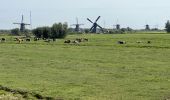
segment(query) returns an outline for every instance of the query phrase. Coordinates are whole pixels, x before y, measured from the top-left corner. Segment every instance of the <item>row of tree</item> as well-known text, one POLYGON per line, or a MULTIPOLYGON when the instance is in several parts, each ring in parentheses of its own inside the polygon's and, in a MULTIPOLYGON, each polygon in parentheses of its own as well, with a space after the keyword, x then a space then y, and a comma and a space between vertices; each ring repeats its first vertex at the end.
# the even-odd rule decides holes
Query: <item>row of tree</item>
POLYGON ((67 23, 61 24, 63 23, 56 23, 51 27, 39 27, 35 29, 32 31, 35 36, 35 37, 40 38, 49 39, 53 39, 54 40, 58 38, 64 38, 67 34, 68 27, 67 23))
MULTIPOLYGON (((67 34, 68 30, 68 26, 67 23, 61 24, 63 23, 56 23, 51 27, 46 26, 44 27, 38 27, 32 30, 33 36, 34 34, 36 38, 51 39, 56 40, 54 39, 60 38, 64 38, 67 34)), ((11 32, 13 35, 19 35, 17 36, 21 35, 25 35, 28 36, 31 31, 27 30, 23 31, 25 32, 20 32, 19 28, 14 28, 16 29, 12 29, 11 32)))
POLYGON ((170 21, 168 20, 165 26, 167 33, 170 33, 170 21))

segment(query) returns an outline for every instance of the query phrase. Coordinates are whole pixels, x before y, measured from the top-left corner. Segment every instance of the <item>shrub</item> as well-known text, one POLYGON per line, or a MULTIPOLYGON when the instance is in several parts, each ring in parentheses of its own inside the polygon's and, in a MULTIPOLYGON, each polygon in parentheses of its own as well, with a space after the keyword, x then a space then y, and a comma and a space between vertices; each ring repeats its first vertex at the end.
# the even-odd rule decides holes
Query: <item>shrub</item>
POLYGON ((37 28, 32 31, 35 36, 35 37, 40 38, 42 37, 43 31, 41 27, 39 27, 37 28))
POLYGON ((39 27, 35 29, 32 31, 34 35, 38 38, 46 38, 44 39, 50 38, 54 40, 58 38, 65 38, 65 37, 67 34, 67 29, 68 31, 67 27, 68 27, 67 23, 61 24, 63 23, 57 23, 53 24, 54 25, 50 28, 51 27, 39 27))
POLYGON ((16 29, 12 29, 11 32, 13 35, 20 35, 20 31, 19 28, 14 28, 16 29))
POLYGON ((67 34, 67 30, 68 26, 67 23, 61 24, 63 23, 57 23, 53 24, 53 25, 51 29, 51 37, 52 39, 61 38, 65 38, 65 37, 67 34))

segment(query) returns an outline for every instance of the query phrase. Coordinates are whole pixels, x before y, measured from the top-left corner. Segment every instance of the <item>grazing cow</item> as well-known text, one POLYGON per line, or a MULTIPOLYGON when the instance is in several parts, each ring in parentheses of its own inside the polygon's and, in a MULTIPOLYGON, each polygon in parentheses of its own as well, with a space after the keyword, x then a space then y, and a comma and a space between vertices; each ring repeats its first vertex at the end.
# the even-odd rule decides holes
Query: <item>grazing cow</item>
POLYGON ((142 41, 138 41, 135 43, 142 43, 142 41))
POLYGON ((83 42, 83 39, 81 38, 76 38, 76 41, 81 42, 83 42))
POLYGON ((84 38, 84 41, 90 41, 86 38, 84 38))
POLYGON ((40 39, 35 37, 34 40, 34 41, 38 41, 40 39))
POLYGON ((78 44, 79 44, 79 42, 75 40, 76 41, 74 41, 71 43, 78 44))
POLYGON ((48 40, 45 38, 43 38, 43 40, 48 40))
POLYGON ((119 41, 116 43, 121 44, 126 44, 126 41, 119 41))
POLYGON ((16 42, 17 41, 20 43, 25 40, 18 38, 16 38, 16 42))
POLYGON ((5 42, 7 40, 5 38, 1 38, 1 42, 5 42))
POLYGON ((67 40, 65 41, 63 42, 65 43, 71 43, 71 40, 67 40))
POLYGON ((81 42, 85 42, 89 40, 86 38, 76 38, 76 41, 81 42))
POLYGON ((30 42, 32 40, 30 39, 26 39, 27 42, 30 42))
POLYGON ((48 43, 52 41, 49 39, 43 42, 48 42, 48 43))
POLYGON ((151 44, 151 41, 147 41, 148 44, 151 44))

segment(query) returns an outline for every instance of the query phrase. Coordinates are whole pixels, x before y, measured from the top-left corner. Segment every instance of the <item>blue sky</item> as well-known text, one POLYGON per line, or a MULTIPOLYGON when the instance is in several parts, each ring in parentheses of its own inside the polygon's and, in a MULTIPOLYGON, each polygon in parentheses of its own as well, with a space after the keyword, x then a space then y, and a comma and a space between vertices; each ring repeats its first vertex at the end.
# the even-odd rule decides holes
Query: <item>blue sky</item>
POLYGON ((120 23, 122 27, 127 27, 129 26, 133 28, 143 28, 146 23, 147 23, 153 27, 156 25, 159 25, 159 27, 163 28, 165 23, 169 18, 170 20, 170 15, 169 11, 170 9, 170 5, 169 7, 170 1, 168 0, 0 0, 1 1, 0 12, 0 29, 9 29, 14 28, 19 26, 11 24, 14 22, 20 22, 21 20, 21 15, 24 14, 24 21, 28 23, 30 22, 29 19, 29 13, 31 10, 32 14, 33 27, 44 26, 50 26, 54 23, 57 22, 66 22, 70 25, 75 23, 75 18, 77 17, 79 18, 79 22, 85 24, 85 25, 81 27, 89 27, 92 25, 86 19, 87 17, 91 19, 91 20, 95 20, 100 14, 101 18, 98 23, 102 26, 112 28, 115 23, 116 25, 117 19, 119 24, 120 23))

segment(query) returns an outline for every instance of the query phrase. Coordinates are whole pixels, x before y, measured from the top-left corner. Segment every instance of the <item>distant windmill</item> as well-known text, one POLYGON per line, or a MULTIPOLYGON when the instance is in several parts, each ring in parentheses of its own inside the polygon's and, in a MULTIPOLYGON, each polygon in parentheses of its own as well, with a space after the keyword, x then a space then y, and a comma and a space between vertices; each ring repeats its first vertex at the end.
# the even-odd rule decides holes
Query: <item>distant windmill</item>
POLYGON ((75 31, 76 32, 80 32, 81 31, 80 28, 81 25, 85 25, 83 24, 79 24, 78 19, 77 17, 76 19, 76 24, 72 24, 71 26, 76 26, 75 31))
POLYGON ((24 16, 22 14, 22 18, 21 23, 14 23, 12 24, 16 24, 20 25, 20 31, 23 32, 25 31, 25 26, 28 25, 32 25, 30 24, 24 23, 24 16))
POLYGON ((154 27, 153 30, 159 30, 159 25, 157 24, 152 27, 154 27))
POLYGON ((114 24, 113 26, 116 27, 116 30, 120 30, 120 24, 118 24, 118 19, 115 26, 114 24))
POLYGON ((150 27, 147 23, 145 26, 145 30, 150 30, 150 27))
POLYGON ((102 16, 100 16, 95 20, 97 21, 93 22, 88 18, 86 19, 93 24, 91 28, 90 27, 90 32, 93 33, 97 33, 97 27, 99 27, 102 31, 103 33, 103 29, 99 24, 98 26, 97 22, 100 18, 102 16))

